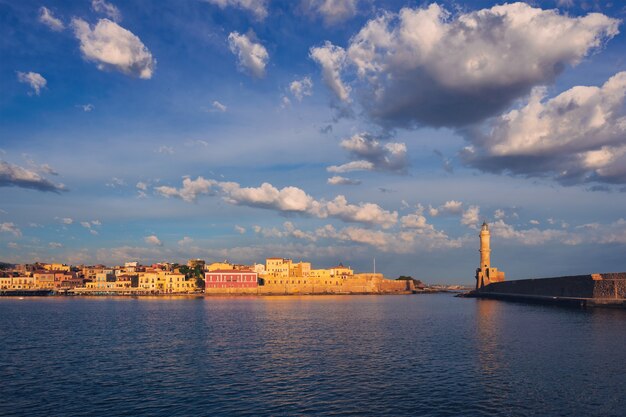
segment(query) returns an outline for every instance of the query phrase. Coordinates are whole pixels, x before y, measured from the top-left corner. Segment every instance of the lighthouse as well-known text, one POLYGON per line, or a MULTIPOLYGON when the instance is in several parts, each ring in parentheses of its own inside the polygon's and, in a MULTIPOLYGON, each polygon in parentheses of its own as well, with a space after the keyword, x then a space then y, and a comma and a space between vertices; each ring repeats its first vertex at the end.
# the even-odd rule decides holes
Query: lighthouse
POLYGON ((480 242, 480 263, 479 268, 476 269, 476 288, 477 290, 486 286, 494 282, 500 282, 505 280, 505 273, 497 269, 491 267, 490 258, 490 232, 488 224, 484 221, 479 234, 480 242))

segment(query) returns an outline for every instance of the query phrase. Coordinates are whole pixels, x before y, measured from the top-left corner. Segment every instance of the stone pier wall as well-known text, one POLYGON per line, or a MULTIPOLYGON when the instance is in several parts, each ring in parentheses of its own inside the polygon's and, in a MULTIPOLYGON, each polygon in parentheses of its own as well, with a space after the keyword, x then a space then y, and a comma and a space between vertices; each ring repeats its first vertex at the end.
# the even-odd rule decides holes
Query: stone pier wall
POLYGON ((559 297, 593 299, 626 299, 626 272, 622 273, 615 273, 597 274, 521 280, 493 283, 477 291, 478 294, 502 294, 544 297, 559 297))

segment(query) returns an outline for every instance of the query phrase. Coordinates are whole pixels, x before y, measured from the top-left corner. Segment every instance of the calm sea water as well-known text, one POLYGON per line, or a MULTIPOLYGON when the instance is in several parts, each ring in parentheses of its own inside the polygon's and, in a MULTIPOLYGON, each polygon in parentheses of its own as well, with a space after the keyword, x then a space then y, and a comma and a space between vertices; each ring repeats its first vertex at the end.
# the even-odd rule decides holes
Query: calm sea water
POLYGON ((196 415, 348 415, 439 416, 626 416, 626 311, 568 309, 485 300, 460 299, 445 295, 413 296, 341 296, 230 298, 0 298, 0 415, 52 416, 119 415, 191 416, 196 415))

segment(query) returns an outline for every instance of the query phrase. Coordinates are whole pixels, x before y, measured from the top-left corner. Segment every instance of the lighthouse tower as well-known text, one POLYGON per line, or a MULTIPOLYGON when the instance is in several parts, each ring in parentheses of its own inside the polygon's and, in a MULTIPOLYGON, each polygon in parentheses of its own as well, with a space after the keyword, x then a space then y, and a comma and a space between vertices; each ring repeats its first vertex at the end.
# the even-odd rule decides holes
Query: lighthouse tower
POLYGON ((490 262, 490 231, 487 223, 483 222, 479 236, 480 238, 480 266, 476 270, 476 288, 477 290, 494 282, 500 282, 505 280, 505 273, 496 268, 492 268, 490 262))

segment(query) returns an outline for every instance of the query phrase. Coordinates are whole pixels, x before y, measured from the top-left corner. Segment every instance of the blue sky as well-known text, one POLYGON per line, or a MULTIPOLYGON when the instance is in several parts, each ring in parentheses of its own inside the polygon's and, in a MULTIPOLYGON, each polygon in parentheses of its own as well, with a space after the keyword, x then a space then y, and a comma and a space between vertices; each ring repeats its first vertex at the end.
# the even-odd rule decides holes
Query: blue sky
POLYGON ((192 257, 247 263, 275 255, 310 260, 319 268, 342 262, 360 271, 370 270, 374 256, 379 270, 391 277, 406 273, 430 282, 471 283, 478 258, 477 226, 485 219, 492 224, 493 262, 512 278, 623 270, 626 246, 626 42, 622 33, 626 9, 622 3, 567 0, 504 4, 487 1, 424 2, 356 0, 189 0, 177 2, 117 1, 0 2, 0 260, 9 262, 56 261, 76 263, 182 260, 192 257))

